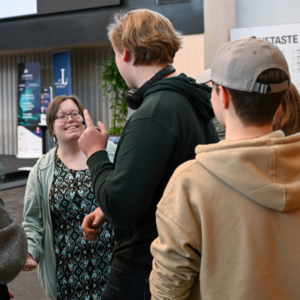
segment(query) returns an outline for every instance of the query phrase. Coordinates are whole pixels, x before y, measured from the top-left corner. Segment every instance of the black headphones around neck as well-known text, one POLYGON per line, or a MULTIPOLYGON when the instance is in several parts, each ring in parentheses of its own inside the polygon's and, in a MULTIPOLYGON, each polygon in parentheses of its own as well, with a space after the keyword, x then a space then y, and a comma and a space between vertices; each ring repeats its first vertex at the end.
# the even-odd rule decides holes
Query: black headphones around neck
POLYGON ((141 105, 143 101, 144 93, 148 90, 150 86, 160 80, 167 75, 168 75, 176 71, 176 70, 172 65, 168 65, 158 72, 148 81, 143 84, 140 88, 133 92, 129 91, 125 98, 126 104, 127 102, 128 107, 134 110, 138 109, 141 105))

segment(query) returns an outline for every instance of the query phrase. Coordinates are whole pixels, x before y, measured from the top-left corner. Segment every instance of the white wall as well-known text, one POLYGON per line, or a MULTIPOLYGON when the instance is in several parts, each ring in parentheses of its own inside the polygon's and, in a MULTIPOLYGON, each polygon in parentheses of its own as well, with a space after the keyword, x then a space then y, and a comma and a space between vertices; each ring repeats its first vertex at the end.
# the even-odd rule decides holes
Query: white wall
POLYGON ((268 25, 282 24, 287 23, 300 23, 300 0, 236 0, 236 27, 250 27, 268 25))

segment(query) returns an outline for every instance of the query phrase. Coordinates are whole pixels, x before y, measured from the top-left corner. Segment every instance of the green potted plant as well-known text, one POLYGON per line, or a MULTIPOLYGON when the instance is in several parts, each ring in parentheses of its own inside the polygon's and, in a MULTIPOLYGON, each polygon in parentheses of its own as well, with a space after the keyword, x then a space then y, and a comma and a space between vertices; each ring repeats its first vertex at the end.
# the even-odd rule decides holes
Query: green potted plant
POLYGON ((121 134, 127 120, 128 107, 125 101, 125 97, 129 89, 126 83, 120 74, 117 67, 115 60, 114 55, 111 55, 108 60, 106 64, 100 64, 101 68, 101 72, 99 74, 100 85, 100 89, 104 91, 104 96, 108 96, 109 92, 114 92, 114 96, 110 100, 111 104, 110 109, 112 109, 112 116, 111 127, 107 129, 109 134, 114 135, 121 134))

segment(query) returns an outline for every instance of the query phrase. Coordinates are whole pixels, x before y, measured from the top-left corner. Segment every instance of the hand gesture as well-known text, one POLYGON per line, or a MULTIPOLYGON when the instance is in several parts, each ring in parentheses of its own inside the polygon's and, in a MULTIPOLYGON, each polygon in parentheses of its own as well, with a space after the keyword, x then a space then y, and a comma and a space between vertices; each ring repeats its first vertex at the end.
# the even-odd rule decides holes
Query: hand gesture
POLYGON ((93 241, 97 239, 99 232, 99 228, 103 225, 106 220, 106 218, 102 211, 100 207, 96 209, 91 213, 85 217, 81 226, 81 229, 83 233, 85 240, 89 241, 93 241))
POLYGON ((99 128, 95 127, 91 118, 87 110, 85 108, 84 113, 85 120, 87 127, 83 133, 78 141, 78 143, 81 149, 88 159, 93 153, 94 153, 101 150, 106 150, 107 143, 108 139, 108 133, 104 125, 99 121, 98 124, 99 128))
POLYGON ((26 262, 22 270, 23 271, 31 271, 33 270, 37 267, 37 263, 36 262, 31 255, 31 254, 28 253, 26 262))

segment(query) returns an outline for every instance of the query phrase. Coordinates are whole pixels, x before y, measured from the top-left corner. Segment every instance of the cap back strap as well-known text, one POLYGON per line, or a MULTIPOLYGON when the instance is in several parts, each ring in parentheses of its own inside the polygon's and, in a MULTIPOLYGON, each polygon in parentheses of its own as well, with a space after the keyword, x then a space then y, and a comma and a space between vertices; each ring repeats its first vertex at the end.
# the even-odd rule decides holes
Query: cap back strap
POLYGON ((278 84, 267 84, 255 83, 254 87, 253 92, 255 92, 263 94, 277 93, 286 90, 289 86, 289 80, 287 80, 283 82, 278 84))

